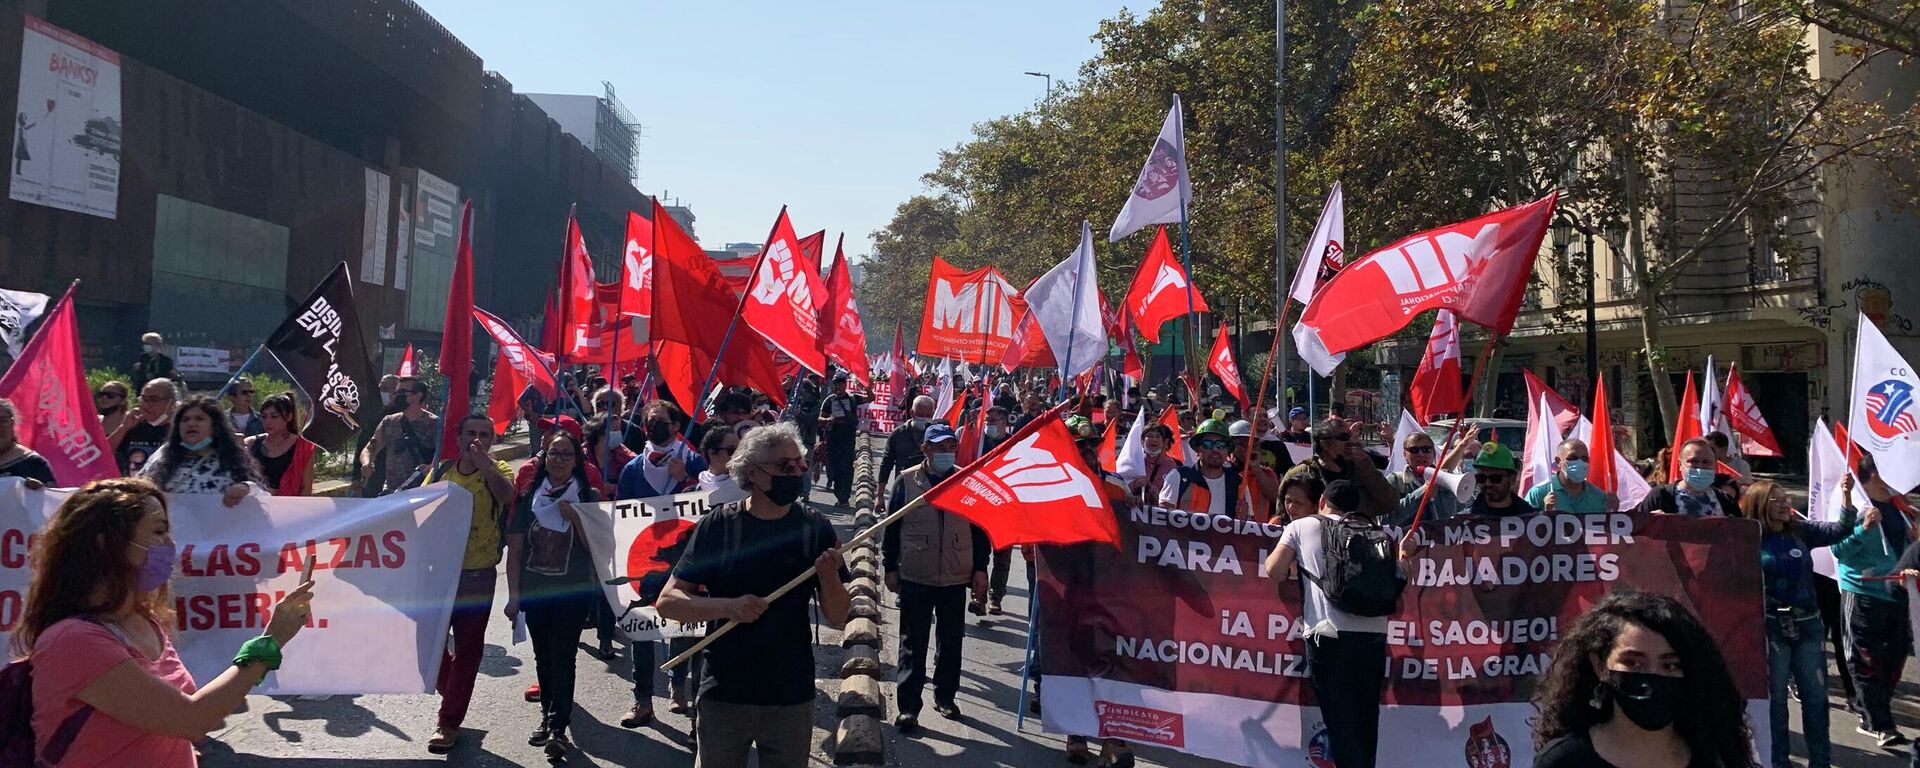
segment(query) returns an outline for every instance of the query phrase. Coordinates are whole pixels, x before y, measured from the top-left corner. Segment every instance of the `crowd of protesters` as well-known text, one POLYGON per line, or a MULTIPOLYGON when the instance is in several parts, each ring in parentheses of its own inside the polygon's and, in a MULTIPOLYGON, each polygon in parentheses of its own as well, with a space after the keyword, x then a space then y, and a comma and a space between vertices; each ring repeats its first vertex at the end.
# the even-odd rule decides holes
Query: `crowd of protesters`
MULTIPOLYGON (((850 501, 857 436, 870 411, 845 374, 792 381, 785 410, 754 390, 723 388, 696 419, 658 387, 626 375, 616 384, 585 370, 562 374, 557 398, 519 397, 533 456, 518 471, 494 457, 495 425, 487 416, 460 414, 457 456, 436 456, 435 391, 420 378, 387 376, 379 385, 385 411, 352 452, 359 495, 374 496, 441 480, 465 487, 473 501, 440 675, 438 720, 424 747, 443 755, 460 743, 502 572, 507 622, 524 615, 537 670, 528 742, 558 761, 572 752, 576 644, 584 627, 595 627, 600 657, 615 658, 613 616, 594 581, 579 517, 592 502, 738 487, 748 498, 701 519, 656 603, 662 617, 687 622, 726 620, 743 625, 667 678, 669 712, 691 714, 699 766, 807 765, 815 694, 809 603, 829 626, 844 622, 849 602, 837 533, 807 492, 819 486, 843 509, 850 501), (810 567, 818 571, 806 587, 770 601, 763 597, 810 567)), ((1336 554, 1323 545, 1329 530, 1398 532, 1418 519, 1620 512, 1620 499, 1590 482, 1589 445, 1571 438, 1554 447, 1551 473, 1522 488, 1514 447, 1468 435, 1412 434, 1396 445, 1404 470, 1362 445, 1362 433, 1384 428, 1331 415, 1316 423, 1304 408, 1240 414, 1233 401, 1132 390, 1058 399, 1048 384, 1003 379, 965 387, 943 419, 930 381, 901 383, 894 429, 876 437, 882 510, 898 509, 957 471, 963 437, 989 452, 1058 403, 1085 458, 1121 500, 1285 525, 1267 571, 1303 598, 1309 678, 1327 724, 1331 765, 1374 766, 1388 619, 1414 540, 1396 537, 1381 562, 1374 603, 1321 588, 1336 554), (1130 425, 1144 408, 1141 472, 1124 478, 1098 466, 1109 425, 1130 425), (1464 487, 1434 482, 1437 471, 1471 475, 1464 487)), ((13 644, 43 672, 34 679, 38 747, 76 765, 193 765, 193 740, 213 729, 279 657, 316 597, 307 583, 278 602, 263 638, 248 643, 221 677, 199 685, 185 673, 161 620, 174 556, 166 512, 170 495, 212 494, 231 507, 251 496, 312 495, 322 448, 301 435, 301 403, 289 392, 256 400, 253 381, 236 377, 220 399, 186 395, 156 341, 130 381, 99 385, 94 402, 125 479, 93 482, 68 498, 38 543, 39 567, 13 644)), ((1676 477, 1654 460, 1641 513, 1744 517, 1760 522, 1770 686, 1771 766, 1789 765, 1788 705, 1798 699, 1807 764, 1831 764, 1826 643, 1832 639, 1848 709, 1880 747, 1904 745, 1891 706, 1912 642, 1900 576, 1920 577, 1910 506, 1878 477, 1871 456, 1845 481, 1843 518, 1818 523, 1792 509, 1784 487, 1752 475, 1722 433, 1678 445, 1676 477), (1831 551, 1837 579, 1814 573, 1813 550, 1831 551)), ((1535 693, 1537 766, 1748 766, 1749 724, 1717 646, 1687 609, 1665 596, 1622 593, 1604 599, 1566 633, 1535 693)), ((1015 548, 996 548, 962 516, 923 506, 884 531, 884 583, 900 607, 895 728, 913 737, 930 682, 933 711, 956 720, 967 615, 1000 615, 1015 548)), ((635 729, 654 720, 658 663, 691 647, 692 640, 629 643, 634 704, 618 722, 635 729)), ((13 404, 0 399, 0 472, 40 489, 55 482, 47 461, 15 440, 13 404)), ((1130 767, 1131 746, 1108 737, 1095 756, 1087 734, 1068 738, 1067 761, 1130 767)))

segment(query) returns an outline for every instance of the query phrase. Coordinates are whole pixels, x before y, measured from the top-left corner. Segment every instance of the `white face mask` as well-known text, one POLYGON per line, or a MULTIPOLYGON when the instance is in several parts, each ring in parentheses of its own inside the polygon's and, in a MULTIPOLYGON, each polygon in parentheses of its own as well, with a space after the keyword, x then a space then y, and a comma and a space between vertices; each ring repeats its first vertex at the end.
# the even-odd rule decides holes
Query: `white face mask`
POLYGON ((142 343, 142 350, 148 353, 152 353, 156 352, 156 346, 152 344, 146 344, 142 343))
POLYGON ((984 429, 984 436, 992 438, 1000 438, 1004 432, 1004 428, 999 425, 987 425, 984 429))

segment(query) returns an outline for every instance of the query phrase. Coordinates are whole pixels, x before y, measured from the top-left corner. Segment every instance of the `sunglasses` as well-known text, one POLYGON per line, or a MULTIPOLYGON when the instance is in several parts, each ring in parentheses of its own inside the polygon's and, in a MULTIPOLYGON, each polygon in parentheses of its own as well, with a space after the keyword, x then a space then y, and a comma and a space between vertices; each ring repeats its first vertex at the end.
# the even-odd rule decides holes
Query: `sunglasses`
POLYGON ((115 392, 101 392, 94 395, 95 399, 124 399, 125 395, 115 392))
POLYGON ((1223 450, 1230 447, 1230 443, 1224 440, 1210 439, 1208 440, 1198 440, 1194 441, 1195 447, 1201 450, 1223 450))
POLYGON ((1481 485, 1490 485, 1502 483, 1508 479, 1507 475, 1503 473, 1485 474, 1487 473, 1476 473, 1476 482, 1481 485))
POLYGON ((775 462, 761 462, 760 466, 778 468, 778 474, 793 476, 805 474, 809 466, 805 459, 787 459, 775 462))
POLYGON ((246 389, 244 390, 236 390, 236 394, 239 395, 251 396, 256 392, 252 389, 246 389))
POLYGON ((1342 433, 1340 434, 1328 436, 1322 439, 1329 442, 1346 442, 1351 440, 1352 435, 1349 433, 1342 433))
POLYGON ((1420 446, 1410 446, 1405 449, 1407 453, 1420 454, 1430 454, 1434 452, 1435 448, 1430 445, 1422 445, 1420 446))

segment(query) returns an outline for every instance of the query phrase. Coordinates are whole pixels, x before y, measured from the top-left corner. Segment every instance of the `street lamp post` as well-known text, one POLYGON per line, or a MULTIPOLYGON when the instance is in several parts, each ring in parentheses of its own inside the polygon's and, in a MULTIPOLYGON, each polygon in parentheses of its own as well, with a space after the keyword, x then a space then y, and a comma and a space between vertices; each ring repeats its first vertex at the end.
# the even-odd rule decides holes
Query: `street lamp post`
POLYGON ((1584 238, 1584 246, 1588 263, 1588 279, 1585 288, 1585 328, 1586 358, 1589 393, 1588 404, 1590 414, 1595 404, 1594 399, 1597 395, 1596 383, 1599 377, 1595 299, 1595 285, 1597 281, 1597 263, 1594 250, 1594 235, 1587 231, 1584 238))
POLYGON ((1049 73, 1034 72, 1030 71, 1023 74, 1030 76, 1040 77, 1045 79, 1045 93, 1043 97, 1043 107, 1050 106, 1051 98, 1052 94, 1051 77, 1049 73))

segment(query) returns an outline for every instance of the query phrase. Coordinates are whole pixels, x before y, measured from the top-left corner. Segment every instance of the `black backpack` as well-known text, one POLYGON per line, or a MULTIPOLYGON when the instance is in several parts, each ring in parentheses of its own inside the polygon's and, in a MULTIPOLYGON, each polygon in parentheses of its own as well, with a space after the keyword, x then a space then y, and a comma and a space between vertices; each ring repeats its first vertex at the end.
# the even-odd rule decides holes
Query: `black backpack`
POLYGON ((1407 581, 1398 571, 1397 541, 1374 518, 1358 513, 1351 513, 1332 520, 1321 518, 1324 537, 1322 578, 1314 578, 1304 568, 1300 570, 1318 585, 1334 608, 1356 616, 1379 617, 1390 615, 1396 610, 1407 581))

